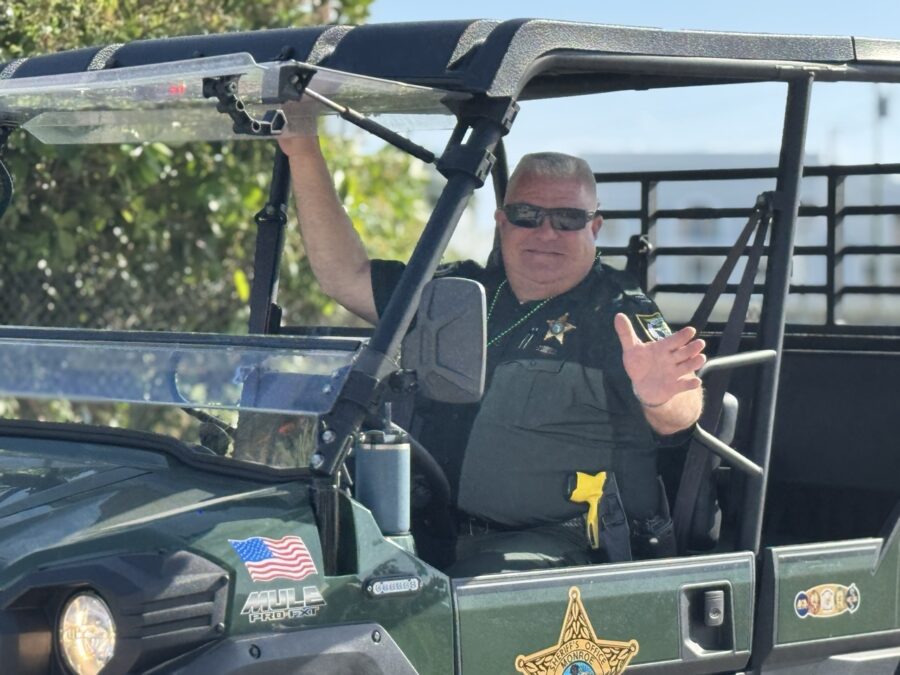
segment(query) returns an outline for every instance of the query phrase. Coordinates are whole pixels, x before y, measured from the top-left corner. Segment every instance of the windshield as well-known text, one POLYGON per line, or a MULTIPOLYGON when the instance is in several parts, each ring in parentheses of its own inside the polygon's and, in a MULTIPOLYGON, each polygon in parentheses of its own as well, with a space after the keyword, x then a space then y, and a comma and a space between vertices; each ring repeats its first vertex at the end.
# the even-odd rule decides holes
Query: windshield
POLYGON ((65 330, 50 338, 0 337, 0 398, 28 404, 39 416, 60 418, 58 402, 79 407, 78 417, 117 426, 167 433, 207 453, 282 469, 306 469, 315 444, 312 434, 318 417, 330 411, 353 363, 359 343, 354 340, 267 339, 227 340, 220 336, 170 335, 166 344, 126 338, 125 333, 87 339, 67 339, 65 330), (84 404, 101 404, 87 409, 84 404))
MULTIPOLYGON (((46 144, 82 144, 207 141, 254 137, 234 133, 232 118, 217 109, 218 99, 204 96, 204 78, 236 77, 236 93, 250 115, 261 120, 267 111, 282 107, 286 99, 282 88, 282 73, 291 68, 313 73, 309 89, 341 105, 348 106, 397 130, 450 128, 455 121, 445 103, 468 95, 356 75, 291 61, 258 63, 247 53, 135 67, 0 81, 0 118, 17 124, 46 144)), ((333 115, 334 110, 308 99, 298 113, 289 117, 284 134, 301 133, 300 118, 333 115)))
MULTIPOLYGON (((168 147, 155 143, 132 148, 38 149, 37 170, 53 170, 54 178, 46 183, 63 212, 53 219, 42 213, 25 213, 16 223, 28 232, 55 232, 70 258, 64 263, 47 260, 56 250, 28 263, 28 274, 37 273, 39 287, 55 297, 48 303, 21 303, 38 316, 3 320, 10 325, 50 325, 168 329, 173 325, 206 331, 243 330, 253 298, 246 260, 254 232, 241 224, 258 208, 269 209, 262 186, 270 179, 247 160, 271 155, 261 144, 217 144, 216 148, 168 147), (81 161, 96 152, 103 177, 72 194, 63 182, 69 169, 96 178, 81 161), (127 307, 121 312, 105 299, 107 292, 127 307), (41 318, 58 312, 68 315, 53 324, 41 318), (151 169, 158 152, 165 160, 151 169), (109 206, 125 194, 122 205, 109 206)), ((106 335, 103 331, 28 335, 0 330, 0 416, 78 422, 160 432, 226 458, 250 461, 281 469, 306 469, 310 463, 320 418, 330 411, 346 380, 361 341, 259 338, 228 342, 217 337, 106 335)), ((439 117, 455 124, 447 104, 466 95, 348 74, 294 62, 257 63, 247 53, 154 65, 0 81, 0 120, 14 123, 44 142, 79 145, 235 139, 234 122, 204 90, 211 78, 228 78, 249 113, 257 119, 294 101, 299 93, 284 90, 288 74, 313 74, 307 89, 367 116, 402 115, 427 122, 439 117)), ((426 192, 428 178, 405 156, 373 157, 371 175, 349 186, 349 195, 377 195, 365 212, 384 229, 388 257, 410 246, 430 207, 418 194, 426 192), (381 196, 409 185, 401 200, 381 196)), ((361 325, 310 290, 308 267, 295 227, 285 227, 283 242, 259 237, 252 265, 281 265, 287 273, 280 280, 285 333, 312 321, 348 319, 353 327, 361 325)), ((306 127, 307 117, 334 113, 322 103, 307 101, 289 115, 286 135, 306 127)), ((349 158, 355 139, 333 138, 337 155, 349 158)))

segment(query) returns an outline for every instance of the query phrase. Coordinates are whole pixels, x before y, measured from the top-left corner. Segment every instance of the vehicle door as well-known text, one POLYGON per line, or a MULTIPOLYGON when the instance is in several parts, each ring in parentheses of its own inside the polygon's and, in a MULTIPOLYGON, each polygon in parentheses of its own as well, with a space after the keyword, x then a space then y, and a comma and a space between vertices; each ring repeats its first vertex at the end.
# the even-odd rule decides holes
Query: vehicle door
POLYGON ((750 656, 755 588, 755 559, 750 552, 734 553, 483 576, 454 580, 453 589, 458 615, 457 666, 461 673, 517 672, 526 674, 557 673, 619 673, 639 665, 643 672, 668 672, 715 673, 743 668, 750 656))
POLYGON ((789 669, 827 662, 830 669, 815 672, 853 673, 864 662, 872 673, 893 672, 900 658, 900 527, 895 523, 893 536, 837 542, 771 547, 764 551, 754 659, 758 672, 785 672, 789 669))

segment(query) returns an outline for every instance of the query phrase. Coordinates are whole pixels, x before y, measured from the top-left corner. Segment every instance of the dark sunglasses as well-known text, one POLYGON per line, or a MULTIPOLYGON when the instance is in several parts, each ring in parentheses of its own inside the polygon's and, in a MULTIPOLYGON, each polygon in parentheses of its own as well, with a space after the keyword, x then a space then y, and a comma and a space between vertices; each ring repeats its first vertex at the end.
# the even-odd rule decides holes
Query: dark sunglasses
POLYGON ((518 227, 532 229, 540 227, 545 217, 549 219, 552 229, 559 231, 575 231, 583 229, 585 225, 600 214, 599 210, 588 211, 582 209, 565 207, 555 208, 545 208, 526 203, 514 203, 505 205, 502 210, 509 222, 518 227))

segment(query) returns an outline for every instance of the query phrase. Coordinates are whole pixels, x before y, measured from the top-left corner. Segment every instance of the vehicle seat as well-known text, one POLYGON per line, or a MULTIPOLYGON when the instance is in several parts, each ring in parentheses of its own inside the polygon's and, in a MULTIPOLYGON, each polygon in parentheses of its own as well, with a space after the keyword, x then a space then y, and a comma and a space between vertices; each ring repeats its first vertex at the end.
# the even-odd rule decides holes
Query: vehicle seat
MULTIPOLYGON (((694 512, 688 544, 689 551, 708 551, 717 547, 720 541, 723 519, 723 508, 730 512, 728 500, 731 469, 723 464, 718 456, 711 454, 712 469, 709 480, 701 486, 694 512)), ((739 406, 738 398, 728 392, 724 394, 721 414, 714 435, 724 443, 731 445, 735 436, 739 406)))

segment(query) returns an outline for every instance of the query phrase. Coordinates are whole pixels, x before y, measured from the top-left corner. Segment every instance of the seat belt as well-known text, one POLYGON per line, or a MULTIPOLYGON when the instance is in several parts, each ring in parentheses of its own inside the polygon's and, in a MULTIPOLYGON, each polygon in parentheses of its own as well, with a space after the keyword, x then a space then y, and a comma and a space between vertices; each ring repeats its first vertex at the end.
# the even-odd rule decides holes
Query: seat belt
MULTIPOLYGON (((755 231, 754 241, 747 254, 746 265, 719 344, 717 357, 735 354, 739 350, 741 336, 747 320, 747 313, 767 233, 778 205, 778 192, 764 192, 758 197, 754 210, 689 322, 699 332, 705 329, 714 306, 723 292, 738 260, 744 252, 751 235, 755 231)), ((677 546, 680 553, 686 551, 691 540, 697 504, 702 490, 709 487, 713 471, 717 468, 721 460, 696 439, 691 439, 674 504, 673 519, 677 546)), ((716 429, 731 373, 725 370, 711 373, 705 387, 706 392, 704 409, 699 422, 704 429, 716 429)))

